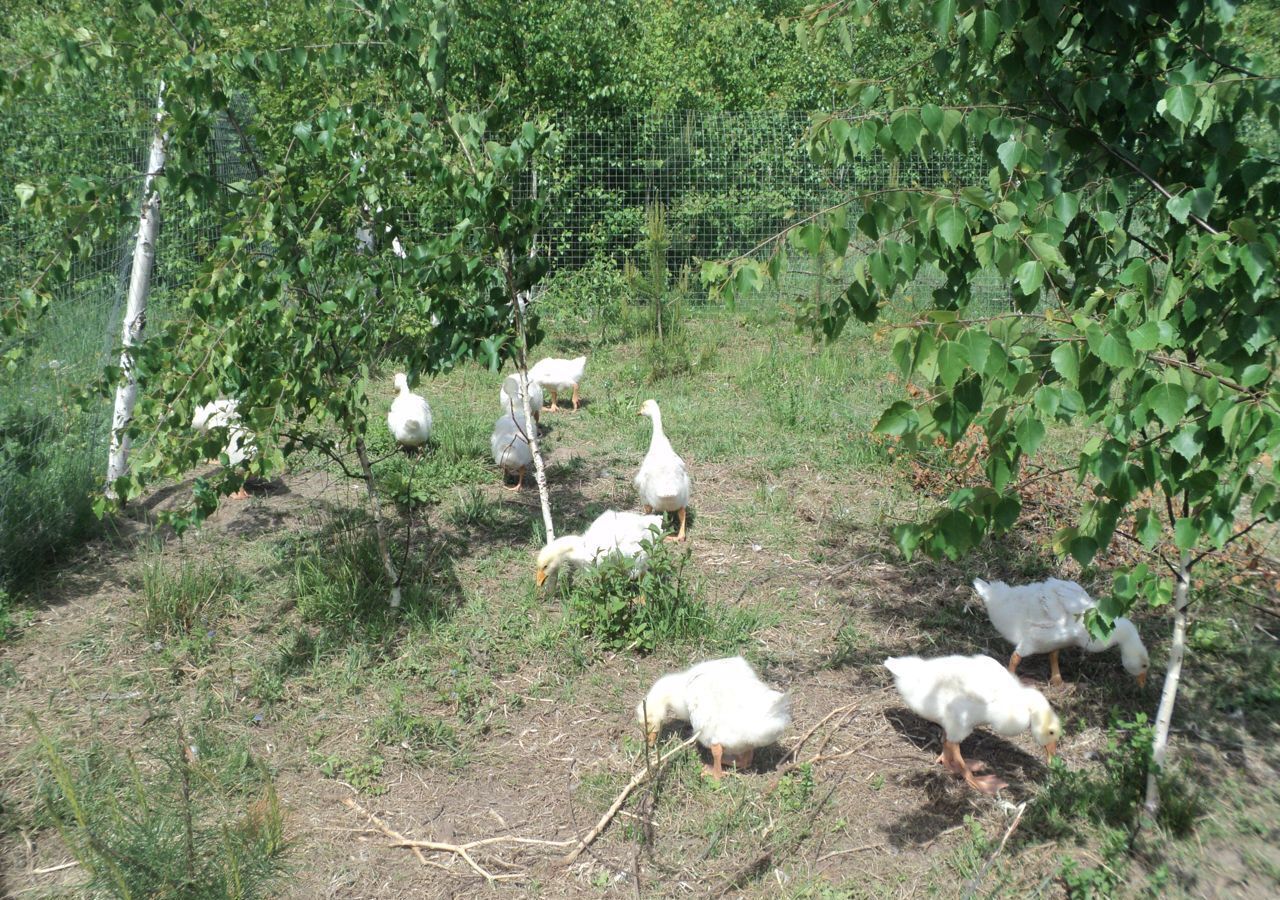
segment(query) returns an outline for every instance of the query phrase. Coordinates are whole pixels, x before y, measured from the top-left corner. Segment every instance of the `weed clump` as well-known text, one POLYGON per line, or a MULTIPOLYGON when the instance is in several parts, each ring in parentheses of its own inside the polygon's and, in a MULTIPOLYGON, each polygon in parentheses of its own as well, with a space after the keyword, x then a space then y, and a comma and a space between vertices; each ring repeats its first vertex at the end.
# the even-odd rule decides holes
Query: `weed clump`
POLYGON ((637 574, 629 561, 614 556, 578 575, 571 586, 562 588, 568 624, 578 633, 596 639, 605 650, 635 650, 646 654, 671 643, 700 643, 735 646, 745 641, 758 623, 754 612, 709 606, 702 597, 700 584, 685 572, 690 552, 676 553, 659 537, 646 542, 647 565, 637 574))
POLYGON ((285 846, 283 812, 269 776, 245 753, 197 734, 187 736, 180 727, 172 740, 165 741, 153 765, 142 767, 133 758, 97 745, 80 754, 61 750, 44 734, 39 743, 49 772, 40 785, 43 813, 52 823, 89 880, 82 887, 84 896, 218 898, 264 896, 280 869, 285 846))

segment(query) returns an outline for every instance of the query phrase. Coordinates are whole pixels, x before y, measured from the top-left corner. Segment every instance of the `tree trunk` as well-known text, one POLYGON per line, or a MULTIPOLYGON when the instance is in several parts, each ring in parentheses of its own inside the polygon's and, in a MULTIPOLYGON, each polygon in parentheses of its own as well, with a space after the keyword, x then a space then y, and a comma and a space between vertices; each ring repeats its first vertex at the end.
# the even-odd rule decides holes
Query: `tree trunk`
POLYGON ((141 342, 145 326, 146 307, 154 264, 156 242, 159 229, 159 195, 153 188, 154 180, 163 170, 166 154, 166 136, 161 128, 164 85, 161 81, 157 101, 156 130, 153 136, 143 187, 141 207, 125 313, 122 328, 122 347, 120 359, 122 382, 117 388, 113 413, 105 494, 109 499, 116 500, 115 481, 128 474, 131 439, 126 432, 132 419, 138 392, 138 383, 131 350, 141 342))
POLYGON ((1186 627, 1187 623, 1186 608, 1189 602, 1191 553, 1184 551, 1181 556, 1178 573, 1174 588, 1174 628, 1165 679, 1155 724, 1154 739, 1144 806, 1144 817, 1147 825, 1154 825, 1160 804, 1158 776, 1166 760, 1169 733, 1185 650, 1186 627))
POLYGON ((400 577, 391 558, 382 517, 380 501, 376 491, 372 471, 363 437, 357 437, 355 445, 371 504, 379 552, 386 572, 392 585, 388 604, 393 608, 398 608, 401 602, 400 577))
POLYGON ((532 415, 528 386, 527 343, 524 321, 524 303, 528 302, 527 298, 516 296, 513 300, 515 309, 518 337, 518 346, 519 354, 517 364, 522 394, 522 402, 525 415, 525 427, 534 465, 535 482, 538 490, 544 524, 546 542, 549 543, 555 539, 555 535, 544 464, 538 441, 538 426, 532 415))

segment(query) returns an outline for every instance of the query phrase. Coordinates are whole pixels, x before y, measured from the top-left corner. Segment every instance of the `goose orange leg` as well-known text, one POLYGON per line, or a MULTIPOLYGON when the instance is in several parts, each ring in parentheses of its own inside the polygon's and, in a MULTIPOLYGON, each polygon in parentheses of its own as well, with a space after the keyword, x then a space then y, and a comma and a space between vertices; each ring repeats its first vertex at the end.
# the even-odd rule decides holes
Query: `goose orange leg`
POLYGON ((713 763, 711 767, 704 767, 704 771, 708 772, 715 780, 720 780, 724 774, 722 766, 723 747, 719 744, 711 744, 710 749, 712 755, 713 763))
POLYGON ((994 775, 977 776, 974 773, 985 768, 983 763, 967 763, 963 758, 958 744, 944 739, 943 750, 937 761, 954 774, 961 776, 972 787, 980 792, 991 795, 1008 786, 1006 782, 994 775))
POLYGON ((737 757, 736 756, 735 763, 736 768, 740 771, 750 768, 753 760, 754 748, 749 748, 737 757))
POLYGON ((579 399, 578 385, 574 383, 572 395, 572 403, 574 411, 578 411, 580 402, 579 399))
POLYGON ((673 536, 669 535, 664 539, 668 541, 683 542, 686 540, 686 522, 687 508, 680 508, 677 512, 680 524, 679 530, 677 535, 673 536))
POLYGON ((545 409, 551 412, 559 411, 559 408, 557 404, 557 392, 554 390, 549 390, 551 401, 551 405, 545 409))
POLYGON ((1059 651, 1055 650, 1050 653, 1050 664, 1051 674, 1050 683, 1055 687, 1062 687, 1064 683, 1059 667, 1059 651))
POLYGON ((1010 673, 1016 676, 1018 667, 1022 659, 1022 657, 1015 651, 1012 655, 1009 662, 1008 669, 1010 673))
POLYGON ((523 481, 528 467, 522 466, 518 471, 518 478, 516 483, 514 486, 505 488, 508 490, 515 491, 519 491, 522 489, 523 481))

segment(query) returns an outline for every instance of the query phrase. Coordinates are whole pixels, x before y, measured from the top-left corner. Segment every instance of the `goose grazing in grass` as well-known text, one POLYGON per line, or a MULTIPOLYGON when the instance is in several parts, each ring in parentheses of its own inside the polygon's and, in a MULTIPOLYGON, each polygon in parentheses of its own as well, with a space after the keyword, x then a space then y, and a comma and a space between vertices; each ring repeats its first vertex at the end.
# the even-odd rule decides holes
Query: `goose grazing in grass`
POLYGON ((425 398, 410 391, 405 373, 397 373, 394 377, 394 383, 399 393, 393 402, 387 416, 387 425, 395 440, 403 447, 409 449, 420 449, 429 439, 433 422, 430 408, 425 398))
POLYGON ((536 580, 539 587, 549 580, 553 582, 548 591, 554 590, 554 580, 560 567, 565 564, 578 568, 589 566, 613 555, 632 560, 634 570, 640 570, 646 563, 646 553, 643 543, 661 534, 662 517, 610 510, 601 514, 583 534, 562 536, 547 544, 538 554, 536 568, 536 580))
POLYGON ((1035 738, 1052 760, 1061 731, 1059 718, 1039 691, 1022 685, 1005 667, 991 657, 975 656, 949 656, 926 660, 915 656, 886 659, 884 664, 893 674, 896 688, 908 707, 916 714, 942 726, 944 733, 943 751, 936 761, 980 792, 993 794, 1008 784, 994 775, 978 777, 975 773, 984 768, 982 763, 965 763, 958 746, 978 726, 986 726, 1005 736, 1013 736, 1029 728, 1035 738))
POLYGON ((522 412, 515 411, 502 416, 496 420, 491 438, 491 448, 495 464, 502 469, 504 480, 508 474, 517 475, 517 482, 511 490, 521 490, 528 467, 532 464, 532 452, 529 441, 525 418, 522 412))
POLYGON ((652 423, 652 433, 649 449, 635 478, 635 484, 644 512, 676 513, 679 520, 679 532, 672 540, 681 541, 686 540, 686 517, 691 485, 684 461, 676 454, 663 430, 661 413, 657 402, 649 398, 641 405, 638 415, 649 417, 652 423))
POLYGON ((1084 622, 1084 614, 1097 603, 1078 583, 1051 578, 1043 582, 1011 587, 1003 582, 974 579, 973 588, 982 601, 992 625, 1015 647, 1007 669, 1015 675, 1022 658, 1047 652, 1050 656, 1051 684, 1058 688, 1064 683, 1059 668, 1059 650, 1069 647, 1079 647, 1090 652, 1101 652, 1119 644, 1123 667, 1144 688, 1149 666, 1149 655, 1133 623, 1127 618, 1115 618, 1113 632, 1105 639, 1097 639, 1091 636, 1084 622))
MULTIPOLYGON (((227 432, 227 440, 222 452, 226 454, 229 467, 236 467, 256 457, 258 449, 254 445, 254 436, 242 423, 236 400, 223 398, 197 407, 193 416, 192 425, 193 429, 202 435, 207 435, 214 429, 225 428, 227 432)), ((241 487, 236 493, 230 495, 230 499, 245 499, 249 496, 245 488, 241 487)))
POLYGON ((574 411, 579 410, 579 386, 584 374, 587 357, 583 356, 571 360, 552 358, 542 359, 528 371, 529 381, 537 383, 550 394, 551 402, 548 411, 558 411, 557 398, 559 392, 572 390, 572 402, 574 411))
POLYGON ((740 770, 750 767, 755 748, 773 744, 791 721, 789 697, 765 685, 747 661, 738 656, 700 663, 684 671, 663 676, 654 684, 636 710, 637 721, 644 727, 650 744, 655 742, 664 723, 674 720, 688 721, 702 745, 709 748, 714 763, 707 771, 717 780, 723 775, 722 761, 727 760, 740 770))
MULTIPOLYGON (((520 378, 518 373, 506 377, 500 390, 500 402, 503 413, 517 412, 523 417, 524 413, 523 397, 520 387, 520 378)), ((535 422, 539 421, 544 399, 544 394, 541 386, 530 378, 528 382, 529 406, 535 422)))

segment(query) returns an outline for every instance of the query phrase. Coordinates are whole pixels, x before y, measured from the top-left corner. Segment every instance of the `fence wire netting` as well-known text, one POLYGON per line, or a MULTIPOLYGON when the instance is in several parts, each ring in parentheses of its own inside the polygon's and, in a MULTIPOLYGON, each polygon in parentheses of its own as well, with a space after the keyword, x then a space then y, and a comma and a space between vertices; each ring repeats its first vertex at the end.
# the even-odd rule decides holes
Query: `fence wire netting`
MULTIPOLYGON (((81 235, 87 244, 70 258, 69 269, 57 279, 49 309, 28 333, 0 340, 0 356, 21 342, 24 355, 0 377, 0 589, 7 581, 20 581, 95 527, 90 496, 104 481, 111 413, 109 400, 101 399, 76 409, 65 401, 74 391, 90 386, 118 356, 122 313, 131 269, 141 192, 153 131, 146 99, 114 108, 105 96, 88 93, 50 96, 7 108, 0 116, 0 166, 9 185, 0 206, 0 296, 12 296, 44 275, 41 270, 59 255, 64 236, 47 223, 18 209, 13 185, 78 176, 104 180, 105 184, 123 186, 134 201, 107 220, 101 229, 81 235), (71 122, 93 125, 69 130, 71 122)), ((218 235, 218 209, 171 204, 162 209, 148 321, 161 321, 171 307, 169 300, 187 281, 218 235)), ((224 184, 246 174, 242 152, 230 127, 215 127, 208 143, 208 172, 224 184)))
MULTIPOLYGON (((537 167, 537 191, 547 202, 538 245, 552 266, 542 296, 551 303, 567 294, 555 288, 585 278, 585 285, 626 285, 625 272, 644 270, 657 210, 665 233, 664 265, 692 297, 705 296, 698 277, 702 261, 765 253, 770 239, 787 227, 850 196, 894 186, 970 185, 985 177, 977 161, 958 156, 891 164, 875 157, 832 170, 811 159, 805 137, 811 117, 799 112, 673 113, 615 119, 569 119, 558 122, 559 140, 537 167)), ((94 527, 89 497, 104 477, 111 410, 106 399, 77 412, 60 402, 69 389, 89 385, 117 356, 144 172, 152 133, 150 97, 120 104, 104 90, 79 95, 55 94, 0 112, 0 162, 11 183, 80 175, 128 185, 134 202, 94 236, 88 251, 76 257, 49 310, 30 333, 0 343, 0 354, 21 339, 27 352, 0 382, 0 585, 38 567, 94 527)), ((148 321, 159 321, 218 237, 219 208, 188 208, 172 200, 163 205, 148 321)), ((34 278, 62 239, 54 227, 19 211, 11 187, 0 205, 0 295, 13 296, 34 278)), ((250 176, 247 154, 234 131, 224 124, 212 130, 207 149, 208 174, 224 185, 250 176)), ((846 276, 792 271, 780 293, 808 294, 846 276)), ((1006 287, 993 278, 977 286, 978 303, 1004 308, 1006 287)), ((918 303, 938 280, 919 279, 918 303)), ((593 303, 606 305, 618 299, 603 292, 593 303)), ((853 245, 850 260, 864 249, 853 245)))
MULTIPOLYGON (((806 139, 812 116, 799 111, 711 112, 684 111, 619 119, 570 119, 557 122, 560 139, 538 171, 538 192, 547 203, 539 238, 551 264, 551 280, 602 268, 621 271, 629 264, 643 271, 654 209, 660 209, 665 230, 666 264, 674 276, 687 271, 693 295, 703 295, 698 277, 701 262, 770 252, 772 239, 783 230, 848 199, 895 187, 954 187, 983 182, 987 173, 978 158, 952 153, 897 163, 875 156, 833 169, 811 157, 806 139)), ((1006 286, 992 274, 975 284, 975 301, 984 308, 1008 309, 1006 286)), ((803 293, 817 287, 818 277, 794 267, 782 293, 803 293)), ((927 273, 916 283, 917 302, 925 302, 927 290, 941 283, 935 273, 927 273)), ((849 253, 851 261, 868 248, 855 244, 849 253)))

